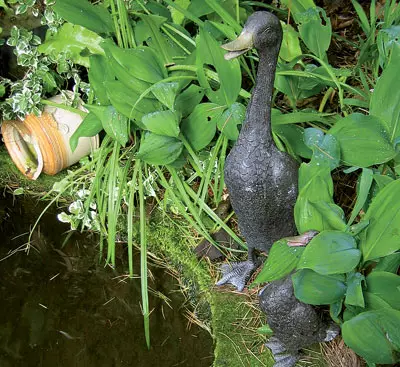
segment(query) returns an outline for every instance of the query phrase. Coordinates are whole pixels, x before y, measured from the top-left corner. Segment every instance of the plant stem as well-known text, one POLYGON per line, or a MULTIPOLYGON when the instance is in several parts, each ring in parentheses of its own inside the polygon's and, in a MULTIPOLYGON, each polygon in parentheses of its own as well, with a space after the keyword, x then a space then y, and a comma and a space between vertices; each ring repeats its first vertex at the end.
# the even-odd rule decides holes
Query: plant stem
POLYGON ((85 118, 88 113, 79 109, 69 106, 62 104, 56 103, 52 101, 44 99, 40 99, 42 100, 40 101, 42 104, 58 108, 63 109, 70 112, 75 113, 85 118))

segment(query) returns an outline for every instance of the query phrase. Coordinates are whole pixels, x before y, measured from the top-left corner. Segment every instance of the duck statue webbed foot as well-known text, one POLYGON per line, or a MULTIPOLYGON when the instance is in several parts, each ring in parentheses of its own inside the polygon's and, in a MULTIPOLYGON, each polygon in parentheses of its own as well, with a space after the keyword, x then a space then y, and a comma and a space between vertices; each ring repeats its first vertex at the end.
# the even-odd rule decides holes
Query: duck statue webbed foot
POLYGON ((222 278, 215 285, 220 286, 226 284, 231 284, 235 286, 237 290, 241 292, 244 288, 251 276, 258 267, 259 265, 259 260, 255 257, 253 248, 249 249, 248 261, 226 263, 221 265, 220 269, 222 273, 222 278))
POLYGON ((293 367, 299 358, 298 354, 291 353, 287 351, 285 345, 278 339, 272 336, 265 345, 266 347, 270 349, 275 361, 274 367, 293 367))
MULTIPOLYGON (((227 284, 231 284, 235 286, 237 290, 241 292, 244 288, 251 276, 260 265, 261 261, 256 257, 254 247, 249 246, 248 255, 248 261, 226 263, 221 265, 220 269, 222 273, 222 278, 215 284, 219 286, 227 284)), ((288 246, 294 247, 301 246, 305 246, 319 233, 316 231, 308 231, 301 235, 288 237, 286 239, 288 246)))

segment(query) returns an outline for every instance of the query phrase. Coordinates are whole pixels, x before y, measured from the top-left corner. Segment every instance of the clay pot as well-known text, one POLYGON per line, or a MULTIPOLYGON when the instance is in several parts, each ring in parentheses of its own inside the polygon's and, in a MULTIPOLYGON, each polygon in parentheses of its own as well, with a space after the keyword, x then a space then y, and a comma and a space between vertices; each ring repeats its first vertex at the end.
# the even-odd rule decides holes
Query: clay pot
MULTIPOLYGON (((39 117, 32 114, 26 116, 24 120, 14 120, 2 121, 1 130, 6 147, 12 159, 20 171, 28 178, 34 180, 39 176, 42 171, 47 174, 54 175, 64 169, 72 165, 88 154, 99 146, 99 136, 89 137, 81 137, 77 147, 74 152, 71 151, 69 140, 84 118, 78 114, 59 108, 49 106, 45 106, 43 113, 39 117)), ((50 99, 50 101, 61 104, 62 100, 61 94, 50 99)))

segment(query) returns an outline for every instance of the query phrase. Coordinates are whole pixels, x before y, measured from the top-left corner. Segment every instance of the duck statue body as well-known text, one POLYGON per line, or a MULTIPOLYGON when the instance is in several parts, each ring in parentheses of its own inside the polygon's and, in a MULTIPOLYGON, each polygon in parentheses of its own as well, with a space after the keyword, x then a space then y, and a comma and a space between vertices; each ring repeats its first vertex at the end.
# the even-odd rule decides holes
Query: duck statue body
POLYGON ((234 58, 254 47, 258 50, 259 62, 256 82, 239 137, 227 158, 225 166, 225 180, 230 196, 231 203, 238 219, 239 228, 247 243, 248 249, 248 260, 243 262, 222 265, 223 277, 216 285, 228 283, 234 284, 239 291, 243 290, 246 283, 258 265, 254 250, 268 251, 276 240, 297 234, 293 215, 293 211, 297 196, 298 164, 291 156, 277 149, 272 138, 271 125, 271 107, 276 65, 282 39, 282 29, 279 19, 270 13, 261 11, 253 14, 249 17, 241 34, 236 40, 221 46, 229 52, 225 55, 226 59, 234 58))

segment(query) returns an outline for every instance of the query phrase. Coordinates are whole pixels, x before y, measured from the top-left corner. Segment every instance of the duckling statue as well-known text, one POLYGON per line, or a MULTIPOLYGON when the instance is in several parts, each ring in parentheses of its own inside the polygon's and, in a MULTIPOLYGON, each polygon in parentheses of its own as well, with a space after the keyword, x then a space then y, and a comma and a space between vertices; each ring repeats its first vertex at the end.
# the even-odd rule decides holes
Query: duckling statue
POLYGON ((271 351, 275 359, 274 367, 289 367, 294 366, 300 355, 299 350, 303 348, 319 342, 328 341, 332 340, 339 334, 340 328, 332 322, 325 321, 313 306, 301 302, 295 297, 291 277, 289 276, 284 279, 272 282, 262 289, 259 295, 259 301, 261 310, 267 315, 267 321, 274 334, 268 341, 266 345, 271 351))
POLYGON ((258 50, 259 60, 256 82, 247 111, 245 121, 242 127, 238 140, 228 155, 225 166, 225 180, 230 196, 231 203, 238 219, 239 228, 247 243, 248 249, 248 260, 243 262, 223 264, 221 268, 224 277, 216 285, 231 283, 241 292, 243 288, 258 265, 255 249, 267 252, 276 240, 297 234, 293 214, 293 210, 297 196, 298 164, 291 156, 277 149, 273 141, 271 130, 271 105, 276 66, 282 39, 282 29, 279 19, 271 13, 259 11, 252 14, 248 19, 241 33, 237 39, 222 46, 227 51, 224 58, 228 60, 239 56, 254 47, 258 50))

